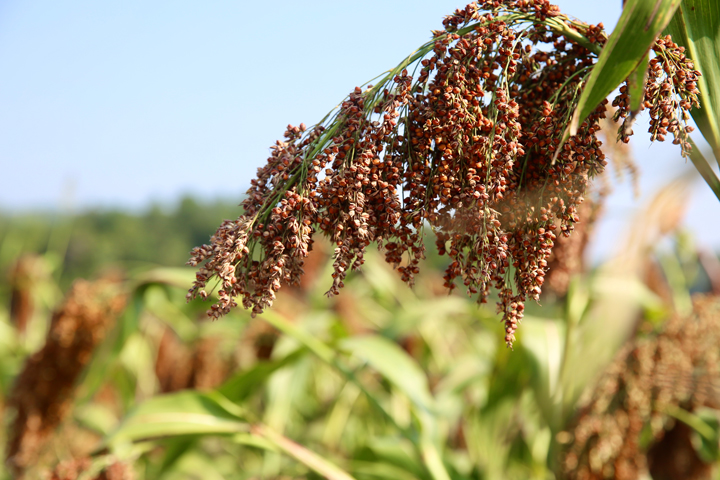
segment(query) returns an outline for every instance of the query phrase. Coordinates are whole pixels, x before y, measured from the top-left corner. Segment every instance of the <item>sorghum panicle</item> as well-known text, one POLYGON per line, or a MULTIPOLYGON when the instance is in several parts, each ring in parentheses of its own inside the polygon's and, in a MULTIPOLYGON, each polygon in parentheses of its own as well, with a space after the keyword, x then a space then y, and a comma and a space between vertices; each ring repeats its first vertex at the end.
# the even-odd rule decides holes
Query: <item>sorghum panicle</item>
POLYGON ((108 281, 89 282, 78 279, 73 285, 63 305, 53 315, 51 324, 44 347, 28 358, 12 389, 8 403, 17 410, 7 447, 7 463, 16 478, 20 478, 26 468, 34 466, 40 451, 68 411, 77 380, 90 359, 96 346, 102 341, 109 326, 124 308, 125 299, 116 282, 108 281))
MULTIPOLYGON (((579 415, 569 433, 567 445, 562 457, 563 478, 582 480, 587 479, 629 480, 648 475, 647 451, 666 434, 672 408, 681 408, 689 412, 705 407, 715 409, 720 407, 720 298, 711 296, 694 297, 693 314, 684 317, 676 314, 657 335, 635 340, 624 348, 603 374, 594 390, 586 393, 579 415)), ((674 478, 704 478, 685 474, 674 478)), ((678 463, 688 465, 691 459, 684 458, 678 463)))
MULTIPOLYGON (((649 62, 649 66, 641 110, 648 109, 650 114, 650 128, 651 140, 664 141, 669 132, 673 134, 673 144, 680 145, 683 158, 687 157, 691 149, 689 134, 694 128, 686 124, 690 117, 690 110, 694 107, 699 107, 697 83, 700 72, 694 69, 694 64, 684 55, 684 48, 674 43, 669 35, 658 38, 652 49, 655 55, 649 62)), ((621 87, 619 96, 613 101, 613 105, 619 107, 614 116, 615 120, 623 119, 623 123, 618 135, 619 139, 627 143, 632 132, 630 126, 633 116, 630 110, 627 83, 621 87)))
MULTIPOLYGON (((460 278, 468 293, 484 304, 494 288, 505 325, 505 341, 511 347, 528 298, 538 300, 547 271, 549 258, 558 235, 569 235, 579 220, 578 210, 590 180, 603 170, 606 163, 597 134, 607 103, 599 105, 565 144, 561 141, 596 56, 587 47, 606 42, 602 27, 571 21, 546 0, 476 1, 448 16, 418 60, 419 75, 414 81, 403 64, 377 86, 356 87, 332 118, 312 129, 288 126, 284 141, 276 143, 266 166, 259 169, 243 204, 245 213, 238 220, 224 222, 208 244, 194 249, 189 264, 201 265, 187 298, 207 297, 206 284, 216 278, 219 301, 208 313, 215 318, 234 308, 237 296, 255 316, 271 305, 281 284, 297 284, 314 234, 318 229, 335 244, 333 281, 327 295, 337 295, 349 270, 362 266, 365 249, 374 241, 405 282, 412 285, 424 252, 424 233, 428 228, 435 234, 438 250, 452 261, 445 272, 445 286, 452 291, 460 278), (548 28, 550 18, 574 29, 587 40, 581 46, 548 28)), ((662 52, 673 50, 665 40, 662 52)))

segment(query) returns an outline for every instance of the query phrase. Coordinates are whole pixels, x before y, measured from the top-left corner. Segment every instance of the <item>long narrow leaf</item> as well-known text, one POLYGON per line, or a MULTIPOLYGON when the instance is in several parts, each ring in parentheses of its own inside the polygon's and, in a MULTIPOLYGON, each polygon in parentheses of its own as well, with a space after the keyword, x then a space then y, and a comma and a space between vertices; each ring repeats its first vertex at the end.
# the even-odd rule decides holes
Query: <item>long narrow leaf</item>
POLYGON ((241 412, 237 406, 215 392, 202 393, 193 391, 185 391, 177 393, 154 397, 141 404, 129 413, 118 428, 104 441, 105 446, 113 446, 149 438, 197 434, 230 434, 249 430, 249 425, 240 418, 241 412))
MULTIPOLYGON (((433 420, 434 406, 427 386, 427 382, 421 369, 397 346, 393 349, 387 346, 388 341, 383 342, 375 338, 362 345, 354 344, 347 339, 343 349, 359 352, 360 357, 377 369, 392 383, 407 395, 417 407, 416 412, 423 426, 420 442, 416 446, 422 454, 426 466, 435 480, 449 480, 449 476, 445 470, 441 461, 439 449, 435 442, 436 427, 433 420), (384 362, 399 362, 408 369, 394 369, 384 362)), ((378 399, 357 378, 352 370, 339 359, 331 348, 294 324, 289 322, 279 315, 265 311, 263 318, 284 333, 289 335, 299 341, 322 360, 336 368, 350 381, 356 384, 366 396, 369 401, 407 438, 418 442, 409 431, 397 424, 378 399)))
POLYGON ((362 359, 381 374, 395 387, 407 395, 413 404, 415 413, 422 427, 419 445, 423 460, 431 475, 436 480, 449 480, 449 475, 444 467, 437 439, 437 414, 433 398, 430 393, 426 377, 422 370, 412 358, 396 344, 378 335, 366 335, 345 339, 342 343, 341 348, 348 351, 362 359))
POLYGON ((305 355, 307 350, 303 349, 299 349, 279 360, 266 362, 260 362, 245 371, 239 373, 229 379, 222 385, 218 388, 219 392, 226 396, 229 400, 239 403, 245 400, 253 393, 260 390, 265 381, 275 372, 281 368, 293 364, 305 355))
POLYGON ((416 406, 428 411, 434 411, 434 404, 428 388, 427 379, 422 370, 412 358, 396 344, 378 335, 365 335, 345 339, 341 344, 341 348, 362 359, 386 378, 392 384, 406 395, 416 406))
POLYGON ((570 126, 570 134, 575 135, 578 127, 597 106, 632 73, 647 55, 656 38, 668 24, 681 0, 628 0, 618 23, 603 49, 598 61, 588 79, 584 90, 581 96, 570 126))
POLYGON ((628 83, 629 87, 628 92, 630 99, 630 106, 633 117, 638 113, 641 107, 644 95, 645 85, 649 63, 649 56, 646 54, 638 65, 628 78, 628 83))

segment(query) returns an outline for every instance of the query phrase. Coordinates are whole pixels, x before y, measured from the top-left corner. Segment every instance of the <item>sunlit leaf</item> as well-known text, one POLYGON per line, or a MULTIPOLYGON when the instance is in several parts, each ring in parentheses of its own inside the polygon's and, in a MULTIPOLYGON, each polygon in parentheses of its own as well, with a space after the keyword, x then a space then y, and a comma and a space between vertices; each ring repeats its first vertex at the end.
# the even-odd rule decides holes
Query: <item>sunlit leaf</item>
POLYGON ((695 167, 717 198, 720 201, 720 181, 705 157, 692 139, 690 139, 690 145, 692 145, 692 150, 690 150, 690 159, 695 167))
POLYGON ((82 425, 102 435, 108 434, 118 421, 117 417, 107 405, 96 403, 92 403, 77 409, 74 413, 75 419, 82 425))
POLYGON ((161 319, 169 325, 182 341, 189 342, 197 337, 198 328, 198 324, 187 316, 178 306, 170 300, 164 287, 155 283, 147 287, 144 292, 144 306, 146 310, 161 319))
POLYGON ((383 337, 375 335, 365 335, 345 339, 341 343, 340 348, 360 358, 386 378, 392 385, 404 393, 416 405, 428 411, 434 410, 433 400, 430 395, 426 376, 415 361, 403 350, 396 344, 383 337))
POLYGON ((207 457, 197 450, 193 450, 179 459, 172 469, 162 473, 162 480, 182 480, 200 478, 204 480, 224 480, 225 478, 219 470, 215 459, 207 457))
POLYGON ((427 475, 419 465, 419 460, 410 443, 403 439, 395 437, 375 437, 369 443, 367 448, 371 451, 377 462, 376 465, 384 464, 399 468, 409 474, 413 475, 413 478, 428 478, 427 475))
POLYGON ((673 406, 666 407, 666 413, 689 426, 694 430, 695 436, 693 440, 693 444, 700 457, 707 463, 717 462, 720 457, 720 423, 717 410, 707 409, 700 409, 694 412, 691 412, 679 407, 673 406))
POLYGON ((233 404, 219 394, 212 392, 204 393, 193 391, 182 392, 153 397, 138 406, 129 413, 118 428, 105 440, 105 445, 111 445, 137 441, 141 439, 170 436, 200 434, 230 434, 249 430, 249 426, 239 416, 242 412, 233 404))
POLYGON ((158 469, 157 474, 159 476, 173 468, 183 456, 191 450, 197 443, 199 437, 195 436, 183 436, 166 441, 164 445, 165 449, 163 459, 158 469))
POLYGON ((290 354, 279 360, 262 362, 257 363, 247 370, 240 372, 226 381, 218 390, 232 401, 240 403, 256 392, 260 391, 264 388, 266 380, 277 370, 294 363, 306 354, 308 350, 300 349, 290 354))
POLYGON ((135 275, 131 278, 131 282, 135 285, 139 285, 155 283, 170 285, 179 287, 185 289, 195 279, 195 274, 193 268, 156 268, 151 270, 142 272, 135 275))
POLYGON ((666 27, 681 0, 628 0, 624 7, 622 15, 604 47, 597 62, 588 78, 571 123, 570 134, 575 135, 578 127, 597 106, 631 74, 644 59, 659 33, 666 27))
POLYGON ((705 435, 698 434, 693 443, 701 459, 707 463, 713 463, 720 460, 720 421, 717 410, 707 409, 700 409, 693 413, 709 428, 705 429, 705 435))
POLYGON ((630 98, 630 105, 631 113, 634 117, 638 113, 641 107, 643 100, 648 67, 649 65, 649 56, 645 55, 632 73, 628 76, 628 94, 630 98))
POLYGON ((416 362, 403 350, 396 344, 385 338, 377 335, 365 335, 346 339, 341 342, 340 348, 360 358, 377 371, 395 387, 406 395, 413 403, 415 412, 422 427, 418 445, 420 449, 424 463, 433 478, 437 480, 447 480, 449 476, 445 469, 438 444, 436 410, 434 400, 431 396, 425 374, 416 362))
POLYGON ((560 382, 561 364, 563 355, 565 330, 560 322, 554 320, 526 317, 523 321, 524 332, 522 338, 521 347, 527 354, 530 359, 533 370, 533 386, 535 390, 536 399, 548 422, 558 422, 560 412, 558 408, 561 400, 558 395, 562 390, 559 383, 560 382))
POLYGON ((252 433, 266 440, 283 452, 329 480, 353 480, 353 477, 332 463, 317 454, 264 426, 258 425, 252 426, 252 433))
POLYGON ((356 461, 352 463, 352 470, 359 478, 398 480, 417 480, 419 477, 403 469, 390 464, 377 462, 356 461))

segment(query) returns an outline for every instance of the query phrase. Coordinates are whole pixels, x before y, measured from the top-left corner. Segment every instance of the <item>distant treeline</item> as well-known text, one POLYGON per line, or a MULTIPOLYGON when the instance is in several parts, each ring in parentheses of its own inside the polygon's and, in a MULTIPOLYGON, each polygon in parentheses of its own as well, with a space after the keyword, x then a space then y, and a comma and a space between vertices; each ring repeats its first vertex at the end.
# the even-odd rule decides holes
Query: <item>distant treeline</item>
POLYGON ((125 269, 152 265, 181 266, 186 262, 192 247, 208 242, 210 237, 223 220, 236 218, 242 211, 237 202, 224 201, 202 202, 190 197, 184 197, 171 209, 154 206, 140 213, 132 213, 121 210, 107 210, 89 211, 72 215, 38 213, 16 214, 0 214, 0 271, 5 271, 23 253, 52 253, 63 263, 61 283, 66 285, 73 279, 79 277, 92 277, 114 266, 121 266, 125 269))

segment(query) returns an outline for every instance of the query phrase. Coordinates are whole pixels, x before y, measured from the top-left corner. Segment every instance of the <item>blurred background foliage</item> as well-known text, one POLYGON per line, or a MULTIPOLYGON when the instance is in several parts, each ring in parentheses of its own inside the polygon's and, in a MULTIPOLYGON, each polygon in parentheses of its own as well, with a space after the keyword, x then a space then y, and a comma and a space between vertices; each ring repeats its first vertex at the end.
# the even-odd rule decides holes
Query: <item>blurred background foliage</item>
POLYGON ((143 212, 131 212, 119 210, 93 210, 71 215, 61 215, 37 213, 13 214, 0 212, 0 236, 3 240, 0 256, 0 264, 4 269, 23 252, 44 252, 62 288, 67 288, 74 278, 88 278, 112 267, 129 268, 157 266, 176 266, 184 264, 187 259, 188 248, 207 242, 209 233, 214 231, 219 219, 237 217, 237 202, 222 201, 210 202, 199 202, 191 197, 183 197, 171 208, 155 205, 143 212))
POLYGON ((564 279, 550 281, 539 305, 530 305, 514 352, 504 347, 502 325, 492 306, 480 306, 459 294, 448 295, 441 283, 446 259, 431 252, 414 290, 406 287, 378 253, 368 256, 364 270, 351 275, 340 297, 326 299, 332 265, 327 245, 316 242, 301 286, 281 289, 275 309, 255 319, 239 309, 218 322, 205 321, 206 303, 184 300, 194 272, 181 266, 192 246, 205 242, 221 218, 235 218, 238 208, 231 203, 202 204, 186 197, 173 209, 152 208, 144 213, 105 211, 65 215, 4 215, 0 223, 0 405, 7 470, 0 478, 217 479, 388 479, 717 478, 719 432, 717 410, 720 300, 720 263, 714 253, 697 249, 689 232, 677 231, 691 179, 682 178, 665 187, 640 213, 625 237, 618 239, 618 256, 585 270, 581 259, 592 232, 589 228, 568 262, 557 259, 554 268, 564 279))

